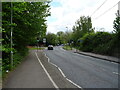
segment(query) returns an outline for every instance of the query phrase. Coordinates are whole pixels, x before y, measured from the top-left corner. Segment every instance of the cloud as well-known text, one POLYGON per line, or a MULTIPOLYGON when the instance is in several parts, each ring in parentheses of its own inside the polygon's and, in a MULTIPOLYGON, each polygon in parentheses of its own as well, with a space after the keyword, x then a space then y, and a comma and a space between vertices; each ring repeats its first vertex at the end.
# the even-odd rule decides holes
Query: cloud
MULTIPOLYGON (((72 29, 72 27, 75 23, 78 18, 79 20, 79 17, 84 15, 87 16, 91 16, 91 14, 105 1, 103 0, 53 0, 51 4, 51 16, 47 18, 48 22, 47 20, 48 27, 47 31, 50 32, 55 33, 59 31, 64 31, 68 30, 65 28, 68 27, 70 29, 72 29)), ((115 15, 116 12, 118 7, 117 5, 112 9, 108 12, 102 16, 100 18, 99 15, 100 15, 117 3, 120 0, 107 0, 107 1, 92 17, 93 27, 100 28, 105 28, 106 31, 111 31, 113 30, 112 26, 113 28, 113 20, 114 20, 116 16, 115 15), (94 19, 97 17, 99 17, 98 19, 94 19)))

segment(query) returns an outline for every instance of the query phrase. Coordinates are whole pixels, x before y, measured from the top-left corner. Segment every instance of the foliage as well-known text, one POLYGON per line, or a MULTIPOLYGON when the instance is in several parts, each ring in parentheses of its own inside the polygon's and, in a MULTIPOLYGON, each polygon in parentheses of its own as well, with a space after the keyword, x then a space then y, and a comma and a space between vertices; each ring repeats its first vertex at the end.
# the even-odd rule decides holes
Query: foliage
POLYGON ((58 44, 60 45, 64 43, 64 32, 61 31, 57 32, 57 34, 58 44))
POLYGON ((116 56, 120 58, 120 46, 119 48, 120 44, 120 16, 117 16, 113 23, 114 33, 115 31, 115 37, 113 41, 113 44, 112 49, 114 46, 114 48, 113 52, 118 54, 116 56))
POLYGON ((46 36, 47 45, 57 45, 57 35, 56 35, 52 33, 48 33, 46 36))
MULTIPOLYGON (((94 32, 94 29, 92 27, 92 22, 90 17, 87 17, 83 16, 75 22, 75 24, 72 29, 74 31, 72 32, 61 32, 61 31, 57 33, 57 37, 58 37, 59 44, 64 43, 64 44, 73 42, 72 46, 74 46, 74 47, 83 51, 97 53, 102 54, 115 56, 120 57, 120 46, 119 48, 120 44, 119 40, 120 38, 120 17, 117 16, 115 20, 114 21, 114 26, 113 24, 114 30, 114 32, 113 33, 105 32, 94 32)), ((69 50, 68 46, 65 46, 62 48, 66 49, 68 48, 69 50)), ((70 43, 69 46, 71 46, 70 43)))
POLYGON ((80 49, 83 51, 91 52, 103 54, 111 55, 114 53, 112 52, 111 52, 113 44, 114 34, 113 34, 106 32, 98 32, 94 33, 86 34, 82 39, 83 41, 80 46, 80 49))
POLYGON ((67 50, 71 50, 73 49, 69 46, 67 45, 62 47, 64 48, 63 49, 67 50))
POLYGON ((73 39, 72 37, 73 33, 70 31, 66 31, 64 37, 65 44, 66 43, 70 43, 68 44, 72 43, 73 39))
POLYGON ((120 17, 117 16, 113 23, 114 23, 114 27, 113 25, 114 28, 114 31, 115 33, 120 35, 120 17))
POLYGON ((92 51, 94 47, 92 42, 93 42, 94 39, 93 39, 95 35, 95 33, 89 33, 88 35, 88 33, 84 35, 80 40, 82 40, 82 42, 80 42, 80 49, 84 51, 88 51, 88 52, 92 51))
MULTIPOLYGON (((117 16, 115 20, 114 21, 114 33, 104 32, 94 32, 94 29, 92 27, 92 22, 90 17, 87 17, 83 16, 75 22, 75 24, 72 29, 74 31, 72 32, 61 32, 61 31, 57 33, 57 37, 58 37, 59 44, 64 43, 64 44, 73 42, 73 44, 72 44, 74 47, 83 51, 97 53, 102 54, 115 56, 120 57, 120 46, 119 48, 120 44, 119 40, 120 38, 120 17, 117 16)), ((70 45, 69 46, 65 46, 62 48, 66 49, 70 49, 70 45)))
POLYGON ((37 42, 36 38, 39 37, 45 37, 47 25, 46 24, 46 16, 47 18, 50 14, 49 9, 50 9, 49 2, 2 2, 2 32, 3 42, 2 40, 3 48, 3 68, 2 66, 4 74, 6 71, 7 70, 11 70, 11 51, 13 51, 13 57, 14 65, 13 67, 20 63, 22 58, 26 55, 28 51, 27 46, 28 45, 32 43, 32 44, 37 42), (12 37, 13 42, 12 47, 14 48, 11 48, 11 31, 11 27, 13 32, 12 37), (11 21, 11 9, 12 11, 12 24, 11 21), (11 7, 11 5, 12 3, 13 7, 11 7))
POLYGON ((58 32, 57 33, 57 37, 58 43, 59 45, 69 43, 71 43, 72 39, 72 32, 71 31, 67 31, 65 32, 60 31, 58 32))
POLYGON ((86 33, 90 33, 95 31, 92 29, 92 22, 90 17, 89 16, 85 17, 86 16, 81 16, 80 19, 78 19, 75 23, 75 24, 72 29, 73 31, 73 37, 74 41, 73 39, 75 47, 77 44, 78 46, 78 39, 83 37, 86 33))

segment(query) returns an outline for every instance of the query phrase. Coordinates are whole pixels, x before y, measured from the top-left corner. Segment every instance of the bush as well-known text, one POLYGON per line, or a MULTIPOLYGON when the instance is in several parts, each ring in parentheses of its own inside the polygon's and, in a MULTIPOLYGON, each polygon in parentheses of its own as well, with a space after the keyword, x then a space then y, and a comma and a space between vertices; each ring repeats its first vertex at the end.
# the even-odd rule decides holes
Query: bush
POLYGON ((111 42, 109 42, 105 44, 101 44, 99 45, 95 48, 93 50, 94 53, 104 54, 111 55, 111 42))
POLYGON ((73 49, 69 46, 64 46, 63 49, 67 50, 71 50, 73 49))
MULTIPOLYGON (((8 70, 8 71, 11 71, 11 56, 10 56, 11 54, 10 54, 10 51, 8 52, 8 50, 3 51, 3 56, 5 57, 2 59, 2 75, 4 79, 6 77, 6 74, 7 72, 6 72, 8 70), (6 51, 7 51, 7 52, 6 51), (8 56, 7 56, 8 55, 8 56), (5 56, 6 56, 6 57, 5 56), (6 58, 7 57, 7 58, 6 58), (9 58, 8 58, 9 57, 9 58)), ((28 49, 26 48, 20 50, 20 51, 18 51, 14 49, 14 53, 13 53, 13 66, 12 69, 14 69, 23 59, 27 54, 28 53, 28 49)))
POLYGON ((92 33, 88 34, 88 33, 84 35, 81 39, 82 42, 80 42, 80 50, 89 52, 93 50, 94 47, 92 41, 93 43, 93 39, 95 35, 95 33, 92 33))
POLYGON ((111 36, 113 35, 107 32, 96 32, 98 33, 94 34, 94 37, 92 41, 93 45, 96 47, 100 45, 108 43, 111 39, 112 40, 113 37, 111 36))
POLYGON ((20 63, 23 58, 24 57, 19 54, 21 53, 15 53, 13 56, 13 68, 15 68, 19 63, 20 65, 20 63))
POLYGON ((109 55, 113 52, 110 52, 111 48, 113 45, 113 41, 114 35, 107 32, 98 32, 94 33, 86 34, 87 35, 83 36, 83 38, 81 38, 82 41, 80 45, 80 50, 88 52, 91 52, 103 54, 109 54, 109 55))

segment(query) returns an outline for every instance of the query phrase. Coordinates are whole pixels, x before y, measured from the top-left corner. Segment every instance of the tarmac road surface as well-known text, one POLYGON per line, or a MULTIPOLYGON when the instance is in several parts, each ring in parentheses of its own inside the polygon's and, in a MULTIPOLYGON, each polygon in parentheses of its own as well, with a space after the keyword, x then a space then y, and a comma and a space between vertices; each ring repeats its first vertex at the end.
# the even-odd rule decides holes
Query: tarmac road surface
POLYGON ((50 62, 54 63, 56 65, 61 68, 61 69, 68 79, 72 80, 75 83, 83 88, 118 88, 118 77, 120 74, 118 72, 118 63, 108 62, 110 61, 101 60, 96 58, 83 55, 67 51, 62 49, 62 47, 54 47, 54 50, 44 50, 44 51, 50 60, 50 62))

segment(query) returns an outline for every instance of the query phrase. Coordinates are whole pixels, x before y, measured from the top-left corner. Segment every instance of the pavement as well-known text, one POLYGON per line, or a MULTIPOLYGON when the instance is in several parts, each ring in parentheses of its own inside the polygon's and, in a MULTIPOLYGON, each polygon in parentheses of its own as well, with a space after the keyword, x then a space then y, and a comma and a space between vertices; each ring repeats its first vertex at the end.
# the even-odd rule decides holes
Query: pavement
POLYGON ((112 56, 102 55, 89 52, 83 52, 79 50, 74 49, 70 50, 75 53, 76 53, 84 55, 89 56, 96 58, 98 58, 102 60, 106 60, 111 62, 120 63, 120 58, 114 57, 112 56))
POLYGON ((39 63, 36 57, 34 52, 36 51, 30 51, 30 53, 25 59, 14 71, 10 72, 10 74, 8 76, 7 80, 5 80, 5 82, 3 84, 3 88, 54 88, 54 87, 50 81, 42 68, 42 67, 39 63))
POLYGON ((30 50, 29 55, 25 57, 25 61, 24 59, 23 62, 19 65, 18 66, 15 70, 10 72, 8 75, 8 76, 3 82, 3 90, 7 88, 40 88, 38 89, 43 88, 41 89, 46 88, 50 88, 57 90, 55 89, 60 90, 57 88, 79 88, 77 87, 67 80, 66 79, 66 78, 62 76, 62 75, 58 69, 59 68, 57 68, 48 62, 48 57, 47 59, 43 53, 43 51, 38 50, 38 52, 35 51, 37 50, 30 50))

